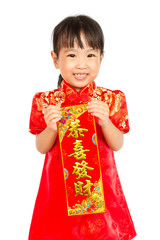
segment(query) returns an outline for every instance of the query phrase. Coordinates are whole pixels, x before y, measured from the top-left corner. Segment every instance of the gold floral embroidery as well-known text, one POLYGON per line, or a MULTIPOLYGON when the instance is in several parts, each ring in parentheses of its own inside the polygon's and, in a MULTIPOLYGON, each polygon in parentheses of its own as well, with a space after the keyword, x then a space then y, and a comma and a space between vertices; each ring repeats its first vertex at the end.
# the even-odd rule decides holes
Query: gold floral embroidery
POLYGON ((104 93, 104 102, 107 103, 110 109, 110 116, 112 116, 117 112, 118 112, 121 106, 121 101, 122 97, 124 94, 120 92, 117 94, 110 91, 107 91, 107 93, 104 93))
POLYGON ((104 102, 108 104, 109 108, 111 105, 113 100, 112 93, 111 91, 107 91, 107 93, 104 93, 104 102))
POLYGON ((67 96, 68 95, 72 94, 73 90, 71 88, 67 88, 66 91, 67 96))
POLYGON ((115 104, 114 102, 115 108, 114 106, 115 112, 118 112, 121 106, 121 101, 122 93, 117 93, 119 94, 115 94, 115 104))
POLYGON ((36 98, 37 108, 38 111, 43 111, 43 109, 46 105, 45 106, 44 102, 42 98, 36 98))
POLYGON ((97 95, 102 95, 102 89, 97 87, 96 87, 94 91, 97 95))
POLYGON ((53 104, 62 103, 65 101, 65 93, 62 91, 56 91, 55 91, 53 96, 52 94, 52 102, 53 104))
POLYGON ((128 115, 124 115, 126 116, 123 116, 120 120, 119 126, 125 128, 126 126, 126 120, 128 120, 128 115))
POLYGON ((48 91, 46 92, 45 92, 41 94, 41 98, 43 102, 43 104, 49 104, 49 101, 48 96, 50 92, 48 91))
POLYGON ((63 81, 61 85, 61 89, 60 87, 61 91, 64 91, 65 90, 67 96, 71 95, 73 93, 73 89, 70 87, 63 81))
MULTIPOLYGON (((112 91, 104 88, 98 87, 97 88, 94 82, 92 83, 82 90, 81 95, 82 97, 82 95, 86 96, 86 94, 88 95, 88 99, 86 99, 86 102, 90 101, 91 99, 95 99, 101 101, 103 101, 108 104, 110 111, 110 117, 111 117, 121 109, 122 105, 125 100, 125 98, 124 94, 120 91, 112 91)), ((37 105, 37 110, 43 112, 44 108, 48 107, 49 103, 54 105, 58 103, 62 104, 66 101, 66 95, 69 100, 69 97, 73 95, 74 92, 75 91, 64 82, 62 82, 61 88, 56 90, 43 92, 35 96, 35 100, 37 105)), ((120 120, 119 121, 119 127, 122 128, 126 128, 127 124, 128 116, 125 111, 124 111, 120 120)))
POLYGON ((93 92, 92 95, 92 99, 95 99, 101 101, 102 99, 102 89, 97 87, 96 87, 93 92))

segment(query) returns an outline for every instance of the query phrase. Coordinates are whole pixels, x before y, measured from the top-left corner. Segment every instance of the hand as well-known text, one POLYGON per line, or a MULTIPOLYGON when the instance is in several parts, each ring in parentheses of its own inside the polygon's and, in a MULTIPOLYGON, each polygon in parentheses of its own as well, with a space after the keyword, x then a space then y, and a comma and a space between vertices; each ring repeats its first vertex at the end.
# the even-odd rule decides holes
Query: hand
POLYGON ((103 126, 103 127, 107 126, 107 125, 109 121, 109 108, 107 104, 101 101, 94 100, 90 100, 92 101, 88 103, 88 112, 92 115, 98 118, 98 122, 101 127, 103 126))
POLYGON ((45 110, 44 108, 44 117, 46 124, 48 128, 54 131, 57 131, 57 123, 62 117, 62 115, 60 111, 60 106, 56 105, 57 106, 53 105, 49 105, 45 110))

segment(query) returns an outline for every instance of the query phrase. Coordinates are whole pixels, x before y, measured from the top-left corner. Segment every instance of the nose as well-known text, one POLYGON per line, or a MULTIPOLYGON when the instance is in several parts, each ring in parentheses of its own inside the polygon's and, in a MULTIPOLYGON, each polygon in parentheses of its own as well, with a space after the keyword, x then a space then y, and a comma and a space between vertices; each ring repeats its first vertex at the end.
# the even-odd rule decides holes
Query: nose
POLYGON ((78 69, 86 69, 87 67, 87 62, 85 57, 84 56, 80 56, 77 58, 77 62, 76 67, 78 69))

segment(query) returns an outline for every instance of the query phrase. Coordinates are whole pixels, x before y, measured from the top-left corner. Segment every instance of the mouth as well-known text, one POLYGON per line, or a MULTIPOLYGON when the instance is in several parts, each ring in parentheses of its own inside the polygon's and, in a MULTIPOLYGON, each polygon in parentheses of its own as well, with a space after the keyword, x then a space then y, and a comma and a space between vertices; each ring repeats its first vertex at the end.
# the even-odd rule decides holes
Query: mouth
POLYGON ((76 74, 72 74, 74 75, 76 79, 82 80, 86 78, 88 74, 86 73, 81 74, 83 73, 74 73, 76 74))

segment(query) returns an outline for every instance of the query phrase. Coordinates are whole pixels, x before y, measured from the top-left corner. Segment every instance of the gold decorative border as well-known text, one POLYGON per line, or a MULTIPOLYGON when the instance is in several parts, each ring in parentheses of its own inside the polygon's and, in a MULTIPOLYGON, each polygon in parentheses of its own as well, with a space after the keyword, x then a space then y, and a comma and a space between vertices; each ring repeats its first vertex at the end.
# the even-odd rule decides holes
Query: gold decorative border
MULTIPOLYGON (((72 208, 69 206, 67 193, 67 189, 65 177, 65 173, 64 176, 65 188, 66 194, 67 206, 68 212, 68 216, 79 215, 89 214, 102 213, 106 212, 104 195, 103 184, 101 168, 100 161, 99 151, 98 146, 97 133, 95 119, 93 115, 93 121, 97 146, 98 159, 99 163, 100 175, 99 181, 94 183, 94 189, 92 192, 91 196, 82 201, 80 204, 74 204, 77 206, 72 206, 72 208), (86 207, 90 204, 91 206, 91 212, 87 211, 88 207, 86 207), (81 208, 83 207, 84 209, 81 208), (97 206, 97 210, 96 208, 97 206)), ((79 105, 64 107, 61 110, 62 112, 67 110, 70 108, 74 109, 77 107, 82 106, 84 111, 82 112, 74 112, 75 114, 75 118, 71 118, 67 119, 69 121, 66 121, 66 129, 64 130, 62 124, 63 126, 63 120, 62 122, 58 122, 58 133, 60 144, 60 148, 62 160, 62 165, 64 170, 63 153, 61 143, 66 132, 69 126, 69 124, 85 112, 87 111, 87 104, 82 104, 84 105, 79 105), (63 131, 63 135, 62 133, 63 131)))

